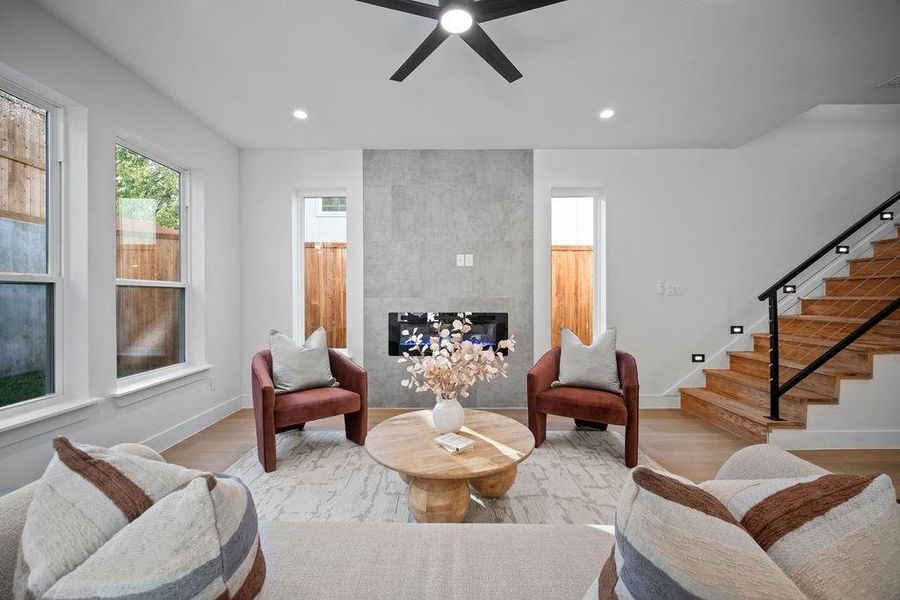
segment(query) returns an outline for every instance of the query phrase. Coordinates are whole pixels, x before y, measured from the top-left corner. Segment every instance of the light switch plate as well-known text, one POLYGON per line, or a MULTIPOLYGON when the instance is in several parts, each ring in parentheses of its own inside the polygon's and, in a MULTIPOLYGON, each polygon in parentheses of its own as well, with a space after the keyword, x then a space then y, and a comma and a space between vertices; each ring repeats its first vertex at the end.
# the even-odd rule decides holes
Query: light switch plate
POLYGON ((465 257, 465 266, 470 267, 472 267, 474 263, 474 258, 473 254, 466 254, 465 257))
POLYGON ((461 267, 465 266, 465 255, 463 254, 457 254, 456 257, 456 266, 461 267))

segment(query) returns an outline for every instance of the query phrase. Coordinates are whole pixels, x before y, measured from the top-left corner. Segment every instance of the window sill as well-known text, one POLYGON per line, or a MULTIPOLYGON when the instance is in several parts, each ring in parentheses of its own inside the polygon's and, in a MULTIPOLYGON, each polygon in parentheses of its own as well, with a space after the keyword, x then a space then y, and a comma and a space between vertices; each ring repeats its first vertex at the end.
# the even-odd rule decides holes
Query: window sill
POLYGON ((0 417, 0 448, 8 446, 87 419, 93 413, 90 409, 100 402, 101 398, 91 398, 74 400, 53 399, 45 405, 12 415, 0 417))
POLYGON ((146 376, 142 376, 119 381, 112 397, 113 402, 119 407, 123 407, 184 387, 194 384, 206 378, 208 372, 214 365, 205 364, 192 366, 182 365, 173 369, 164 369, 146 376))

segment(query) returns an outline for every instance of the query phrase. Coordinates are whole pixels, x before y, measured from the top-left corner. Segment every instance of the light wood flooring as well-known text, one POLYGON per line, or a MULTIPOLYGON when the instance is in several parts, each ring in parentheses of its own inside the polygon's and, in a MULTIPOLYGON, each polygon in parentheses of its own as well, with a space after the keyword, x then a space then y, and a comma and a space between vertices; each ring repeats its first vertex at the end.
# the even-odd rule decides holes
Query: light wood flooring
MULTIPOLYGON (((640 448, 669 471, 697 481, 713 478, 720 467, 733 453, 751 443, 679 409, 646 409, 640 413, 640 448)), ((243 409, 163 452, 166 461, 192 468, 213 471, 223 471, 250 449, 255 447, 255 428, 252 410, 243 409)), ((834 472, 860 473, 885 472, 892 477, 895 487, 900 489, 900 450, 829 450, 793 452, 801 457, 834 472)), ((342 416, 308 423, 305 430, 343 430, 342 416)), ((369 428, 384 420, 405 411, 404 409, 387 409, 369 408, 369 428)), ((549 416, 548 430, 564 430, 575 429, 573 419, 549 416)), ((528 422, 526 409, 503 409, 495 411, 524 423, 528 422)), ((612 426, 611 429, 622 431, 621 427, 612 426)))

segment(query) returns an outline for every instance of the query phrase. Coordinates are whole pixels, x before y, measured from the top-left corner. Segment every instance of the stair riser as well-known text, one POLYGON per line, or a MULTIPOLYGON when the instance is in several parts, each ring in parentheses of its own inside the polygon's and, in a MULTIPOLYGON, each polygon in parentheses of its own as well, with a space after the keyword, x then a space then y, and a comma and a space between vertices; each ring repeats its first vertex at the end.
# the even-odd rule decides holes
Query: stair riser
MULTIPOLYGON (((854 331, 860 324, 842 323, 836 323, 821 321, 803 321, 787 319, 779 319, 779 331, 784 333, 813 338, 822 337, 841 339, 854 331)), ((892 337, 900 335, 896 321, 883 321, 869 330, 870 334, 892 337)), ((867 334, 861 339, 866 339, 867 334)))
POLYGON ((896 275, 900 274, 900 258, 889 258, 887 259, 875 259, 850 263, 850 276, 856 276, 885 275, 896 275))
POLYGON ((893 239, 889 240, 878 241, 874 246, 874 257, 878 259, 900 257, 900 239, 893 239))
MULTIPOLYGON (((741 383, 720 375, 714 372, 706 372, 706 388, 717 393, 734 398, 739 398, 748 404, 760 408, 767 414, 770 407, 769 391, 761 390, 741 383)), ((805 420, 806 410, 805 402, 789 396, 782 396, 780 403, 780 409, 786 415, 790 415, 798 420, 805 420)))
MULTIPOLYGON (((814 372, 798 384, 799 388, 804 389, 832 397, 837 395, 837 380, 834 376, 814 372)), ((763 362, 732 355, 729 362, 729 368, 741 373, 762 378, 769 378, 769 365, 763 362)), ((781 383, 786 382, 800 370, 782 366, 779 370, 781 383)))
POLYGON ((733 433, 749 441, 756 443, 765 443, 767 439, 767 428, 733 413, 682 392, 681 397, 681 408, 687 412, 733 433))
MULTIPOLYGON (((888 304, 889 300, 842 300, 838 298, 823 298, 821 299, 805 299, 801 301, 802 314, 809 315, 841 316, 859 318, 867 318, 875 315, 888 304)), ((895 311, 886 319, 900 321, 900 311, 895 311)))
POLYGON ((900 292, 900 277, 891 277, 889 278, 884 278, 865 280, 859 280, 837 279, 826 281, 825 290, 827 296, 894 296, 900 292))
MULTIPOLYGON (((782 340, 779 344, 779 354, 781 358, 807 362, 816 358, 827 350, 830 346, 811 344, 782 340)), ((845 367, 850 371, 869 371, 870 369, 867 352, 845 349, 825 365, 835 367, 845 367)), ((768 353, 769 349, 768 338, 754 338, 754 351, 768 353)))

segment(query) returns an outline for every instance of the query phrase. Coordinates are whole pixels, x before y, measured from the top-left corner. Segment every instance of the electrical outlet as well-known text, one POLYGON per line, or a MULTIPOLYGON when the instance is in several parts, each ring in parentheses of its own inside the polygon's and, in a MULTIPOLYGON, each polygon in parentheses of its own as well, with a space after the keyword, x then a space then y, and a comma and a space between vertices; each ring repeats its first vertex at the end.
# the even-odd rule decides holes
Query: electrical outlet
POLYGON ((660 295, 664 295, 666 292, 666 285, 664 281, 662 280, 656 280, 655 289, 657 294, 660 295))
POLYGON ((465 257, 465 266, 470 267, 474 266, 474 258, 473 254, 466 254, 465 257))
POLYGON ((465 255, 463 254, 457 254, 456 257, 456 265, 457 267, 461 267, 465 266, 465 255))
POLYGON ((209 389, 211 392, 216 391, 217 387, 216 382, 216 376, 214 375, 210 375, 209 380, 209 389))
POLYGON ((676 296, 680 296, 684 295, 684 284, 681 282, 665 282, 665 295, 676 296))

